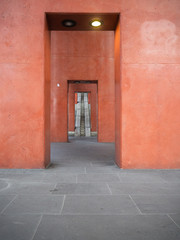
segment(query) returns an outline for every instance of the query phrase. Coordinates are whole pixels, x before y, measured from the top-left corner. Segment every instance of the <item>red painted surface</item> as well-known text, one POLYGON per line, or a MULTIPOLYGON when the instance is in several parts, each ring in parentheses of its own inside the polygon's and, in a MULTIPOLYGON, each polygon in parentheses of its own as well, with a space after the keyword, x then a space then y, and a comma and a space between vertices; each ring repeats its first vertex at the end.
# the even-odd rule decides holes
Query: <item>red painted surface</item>
MULTIPOLYGON (((81 83, 83 84, 69 84, 68 101, 68 106, 69 104, 68 111, 68 131, 74 131, 75 123, 75 92, 89 92, 88 95, 88 100, 90 104, 91 102, 91 131, 97 131, 97 115, 98 117, 97 108, 97 84, 85 84, 81 83)), ((77 102, 77 96, 76 98, 76 104, 77 102)))
MULTIPOLYGON (((51 32, 51 60, 52 58, 51 65, 51 94, 52 98, 51 111, 51 142, 66 142, 67 140, 68 125, 67 116, 68 103, 67 99, 68 85, 67 80, 98 80, 98 141, 103 142, 114 142, 115 134, 115 103, 114 66, 114 32, 78 32, 80 31, 73 32, 51 32), (58 82, 61 87, 56 87, 58 82)), ((74 129, 74 125, 70 124, 74 121, 74 107, 70 103, 69 121, 70 125, 70 129, 74 129)), ((81 88, 83 91, 92 88, 93 84, 83 84, 81 88)), ((92 122, 93 130, 96 129, 96 115, 92 122)), ((93 102, 93 116, 95 115, 96 109, 93 102)), ((79 91, 77 87, 75 91, 79 91)), ((74 99, 73 95, 70 99, 74 99)))
POLYGON ((121 139, 122 134, 121 127, 122 123, 121 119, 122 113, 121 102, 122 104, 121 91, 121 47, 120 28, 120 18, 115 32, 114 50, 115 49, 114 55, 115 61, 115 152, 116 162, 119 167, 121 167, 122 161, 122 157, 121 153, 122 149, 122 137, 121 139))
MULTIPOLYGON (((180 0, 166 0, 107 0, 101 1, 87 0, 85 5, 83 0, 58 1, 54 0, 39 1, 31 0, 17 0, 11 1, 1 0, 0 7, 0 91, 0 168, 41 168, 49 163, 49 142, 48 97, 48 71, 44 71, 44 66, 48 67, 48 35, 44 30, 44 12, 121 12, 121 61, 117 55, 115 59, 119 62, 115 64, 121 71, 116 68, 116 110, 121 112, 116 114, 116 146, 117 162, 124 168, 180 168, 180 152, 179 148, 180 136, 180 113, 179 109, 180 101, 180 86, 179 82, 180 76, 180 39, 179 35, 180 29, 179 23, 180 19, 179 11, 180 7, 180 0), (120 96, 120 103, 117 96, 120 96)), ((108 98, 113 88, 102 89, 106 84, 110 84, 110 76, 113 80, 113 68, 114 64, 111 47, 112 36, 108 38, 102 38, 97 48, 99 56, 91 54, 91 50, 86 57, 88 64, 84 63, 83 56, 85 49, 91 49, 98 43, 94 41, 81 46, 79 39, 85 38, 77 36, 72 39, 77 44, 73 45, 74 56, 66 55, 65 49, 69 47, 69 38, 63 40, 63 44, 58 46, 59 55, 52 54, 52 67, 58 62, 59 66, 52 74, 51 79, 61 80, 60 78, 73 80, 74 78, 99 80, 98 94, 99 98, 99 121, 104 123, 99 126, 102 133, 104 128, 109 124, 109 118, 103 115, 102 109, 107 112, 107 108, 114 107, 114 99, 109 102, 108 98), (67 73, 66 66, 72 71, 67 73), (75 67, 74 62, 79 62, 75 67), (108 68, 108 72, 103 71, 108 68)), ((54 119, 55 124, 51 127, 56 129, 57 133, 55 137, 59 140, 60 129, 56 128, 60 120, 63 124, 67 123, 67 104, 60 98, 53 102, 54 106, 60 102, 65 110, 61 117, 54 119)), ((62 93, 54 82, 52 86, 54 96, 62 93)), ((63 89, 67 92, 67 82, 62 82, 63 89)), ((59 115, 59 109, 55 106, 52 110, 59 115)), ((67 140, 67 136, 63 135, 61 140, 67 140)), ((118 45, 116 51, 120 52, 118 45)), ((108 136, 101 136, 101 139, 108 136)))

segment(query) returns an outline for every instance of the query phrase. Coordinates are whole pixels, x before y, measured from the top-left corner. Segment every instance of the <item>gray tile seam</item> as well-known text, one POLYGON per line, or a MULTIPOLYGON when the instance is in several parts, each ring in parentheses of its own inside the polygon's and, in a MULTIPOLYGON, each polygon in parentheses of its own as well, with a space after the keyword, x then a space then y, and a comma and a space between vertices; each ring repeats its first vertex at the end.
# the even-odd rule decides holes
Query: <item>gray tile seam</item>
POLYGON ((140 216, 140 214, 138 213, 133 213, 135 214, 129 213, 124 213, 110 214, 105 213, 105 214, 88 213, 64 213, 60 216, 140 216))
POLYGON ((108 183, 106 183, 108 189, 110 193, 110 195, 112 195, 112 191, 111 190, 108 183))
POLYGON ((176 226, 180 229, 180 227, 168 213, 167 215, 176 226))
MULTIPOLYGON (((154 194, 148 193, 150 194, 145 193, 141 194, 123 193, 117 194, 119 193, 114 193, 114 194, 112 193, 113 196, 119 196, 128 195, 130 194, 132 196, 145 196, 143 195, 150 196, 180 196, 180 194, 154 194)), ((5 194, 7 193, 0 194, 0 196, 4 196, 9 195, 7 196, 14 195, 35 195, 40 196, 38 195, 43 196, 41 195, 47 196, 52 195, 52 192, 46 193, 23 193, 17 192, 19 193, 9 193, 5 194)), ((69 194, 72 195, 82 196, 84 195, 95 196, 97 195, 97 196, 101 195, 99 196, 105 195, 103 196, 107 196, 110 194, 106 194, 102 193, 102 194, 69 194)), ((58 194, 58 193, 54 195, 59 196, 57 195, 62 196, 66 195, 64 194, 58 194)), ((53 190, 55 189, 51 189, 51 191, 53 190)), ((56 185, 59 184, 58 182, 56 185)), ((92 183, 91 181, 90 183, 92 183)), ((64 184, 63 182, 62 184, 64 184)), ((76 184, 75 182, 74 184, 76 184)))
MULTIPOLYGON (((173 214, 174 216, 175 213, 145 213, 140 214, 138 213, 123 213, 113 214, 109 214, 105 213, 105 214, 87 213, 63 213, 61 214, 57 212, 58 213, 32 213, 28 212, 30 213, 25 213, 15 214, 19 216, 21 215, 22 216, 30 215, 31 216, 41 216, 39 215, 48 216, 46 215, 57 216, 72 215, 81 215, 85 216, 83 215, 90 216, 88 215, 101 216, 121 216, 119 215, 128 216, 134 215, 139 216, 166 216, 170 214, 173 214)), ((0 215, 1 216, 9 216, 13 215, 14 217, 14 214, 6 213, 8 214, 4 214, 0 215)), ((174 221, 173 222, 177 225, 174 221)), ((179 225, 178 228, 180 228, 179 225)))
POLYGON ((156 194, 158 193, 130 193, 132 197, 133 196, 144 196, 145 195, 150 196, 148 195, 153 196, 172 196, 170 195, 175 196, 180 196, 180 193, 163 193, 165 194, 161 193, 156 194))
MULTIPOLYGON (((29 196, 27 195, 46 196, 51 196, 52 194, 51 192, 47 193, 38 193, 40 194, 34 193, 14 193, 10 194, 10 193, 5 194, 4 192, 4 194, 0 194, 0 196, 13 195, 25 195, 29 196)), ((133 196, 145 196, 143 195, 150 196, 172 196, 170 195, 175 196, 180 196, 180 194, 149 194, 151 193, 147 194, 148 193, 142 194, 131 194, 130 192, 130 195, 133 196)), ((105 194, 101 193, 103 194, 67 194, 67 195, 84 196, 84 195, 89 196, 100 196, 105 195, 103 196, 107 196, 110 194, 105 194)), ((129 194, 129 193, 125 193, 119 194, 115 193, 115 194, 112 193, 113 196, 124 196, 124 195, 128 196, 129 194)), ((66 194, 60 194, 56 193, 58 194, 53 194, 54 195, 59 196, 57 195, 61 196, 63 196, 66 194)), ((75 182, 74 184, 76 184, 75 182)))
MULTIPOLYGON (((41 184, 41 183, 44 184, 51 184, 49 183, 43 182, 43 180, 41 180, 35 181, 37 180, 33 181, 28 181, 30 180, 26 181, 22 179, 22 180, 20 180, 12 179, 14 180, 10 179, 7 179, 8 182, 9 180, 9 184, 15 184, 13 183, 18 184, 24 185, 29 184, 33 184, 31 183, 35 184, 33 183, 38 184, 36 183, 41 184), (21 183, 21 181, 23 180, 25 182, 21 183)), ((2 191, 7 189, 8 187, 4 189, 2 189, 2 191)), ((0 191, 1 193, 1 189, 0 191)))
POLYGON ((84 174, 86 173, 77 173, 77 175, 95 175, 93 174, 98 175, 113 175, 118 176, 118 173, 114 172, 87 172, 89 173, 84 174))
POLYGON ((62 215, 62 213, 64 206, 66 198, 66 196, 65 194, 63 200, 62 205, 60 211, 60 213, 58 214, 62 215))
POLYGON ((129 193, 129 197, 134 205, 138 211, 141 216, 142 214, 142 212, 141 211, 134 200, 130 194, 129 193))
POLYGON ((32 236, 30 240, 33 240, 35 236, 39 226, 42 220, 43 216, 44 215, 41 215, 36 227, 32 236))
POLYGON ((15 195, 13 199, 7 204, 1 212, 0 214, 3 214, 6 209, 10 206, 12 202, 16 199, 18 195, 15 195))

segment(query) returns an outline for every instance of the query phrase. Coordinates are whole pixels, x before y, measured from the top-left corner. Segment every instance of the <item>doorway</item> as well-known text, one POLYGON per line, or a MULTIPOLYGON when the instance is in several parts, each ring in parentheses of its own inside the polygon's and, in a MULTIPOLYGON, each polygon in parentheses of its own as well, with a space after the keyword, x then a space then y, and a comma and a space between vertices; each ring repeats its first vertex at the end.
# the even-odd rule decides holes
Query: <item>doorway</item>
POLYGON ((68 140, 73 137, 94 137, 97 141, 98 123, 98 90, 97 85, 98 81, 87 81, 83 80, 85 81, 68 81, 68 140))
MULTIPOLYGON (((113 57, 108 55, 110 52, 114 52, 114 38, 111 37, 114 36, 114 32, 111 30, 107 32, 97 31, 87 31, 86 33, 82 31, 81 32, 75 31, 71 39, 70 34, 69 30, 66 32, 57 32, 59 36, 62 34, 67 40, 63 42, 59 41, 59 48, 58 46, 59 55, 53 56, 51 66, 58 64, 58 67, 54 75, 63 77, 67 79, 74 79, 78 80, 83 81, 83 79, 93 80, 98 78, 100 91, 98 97, 98 133, 98 142, 113 142, 115 137, 115 118, 113 121, 113 113, 111 116, 111 111, 115 113, 115 94, 112 92, 115 91, 115 83, 120 79, 115 78, 116 70, 114 74, 114 61, 113 57), (73 51, 73 56, 71 56, 71 53, 65 53, 65 56, 59 56, 63 54, 65 50, 60 48, 60 43, 63 43, 62 45, 66 44, 68 51, 73 51), (88 40, 86 45, 81 45, 81 38, 82 40, 86 34, 87 39, 89 39, 93 36, 96 36, 94 41, 88 40), (92 44, 98 45, 96 39, 102 43, 94 50, 92 44), (99 39, 104 35, 110 36, 106 40, 99 39), (86 51, 87 56, 85 61, 85 56, 78 56, 86 51), (73 41, 74 43, 73 48, 69 42, 73 41), (104 48, 108 50, 108 54, 104 52, 104 48), (108 129, 114 129, 110 133, 108 129), (77 59, 77 64, 73 65, 77 59), (59 63, 57 64, 56 61, 58 59, 59 63), (76 35, 79 35, 77 39, 76 35), (98 36, 100 36, 98 40, 98 36), (113 43, 112 45, 109 43, 113 43), (106 74, 106 70, 108 71, 106 74)), ((60 142, 68 142, 68 131, 65 129, 68 129, 68 108, 65 99, 67 99, 68 91, 67 92, 67 96, 63 95, 60 100, 54 101, 51 105, 55 106, 60 102, 65 106, 60 109, 64 109, 64 113, 60 113, 61 119, 56 118, 55 123, 58 127, 54 126, 55 138, 51 141, 60 142), (67 121, 67 128, 62 126, 67 121), (60 120, 62 125, 58 125, 60 120)), ((68 80, 66 80, 66 84, 61 82, 58 90, 57 88, 59 83, 56 78, 56 85, 52 86, 53 94, 57 93, 60 97, 62 93, 66 94, 66 90, 68 85, 68 80)), ((58 113, 59 109, 57 107, 54 112, 58 113)), ((50 30, 57 30, 55 29, 51 29, 52 26, 48 25, 50 30)), ((55 51, 51 48, 52 53, 55 51)), ((117 106, 117 101, 116 102, 116 108, 117 106)), ((56 41, 57 39, 52 40, 56 41)))

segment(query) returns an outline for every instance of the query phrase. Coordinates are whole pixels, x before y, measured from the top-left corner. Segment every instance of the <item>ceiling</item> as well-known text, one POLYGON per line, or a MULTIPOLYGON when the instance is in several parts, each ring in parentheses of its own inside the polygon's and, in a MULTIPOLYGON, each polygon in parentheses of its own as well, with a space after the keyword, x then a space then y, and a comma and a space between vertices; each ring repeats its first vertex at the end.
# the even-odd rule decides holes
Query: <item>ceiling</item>
POLYGON ((114 31, 116 28, 119 18, 119 13, 46 13, 47 20, 49 28, 49 30, 56 31, 114 31), (61 23, 65 20, 72 20, 76 22, 76 25, 73 27, 66 27, 61 23), (91 21, 97 19, 103 22, 103 24, 99 27, 93 28, 90 24, 91 21))

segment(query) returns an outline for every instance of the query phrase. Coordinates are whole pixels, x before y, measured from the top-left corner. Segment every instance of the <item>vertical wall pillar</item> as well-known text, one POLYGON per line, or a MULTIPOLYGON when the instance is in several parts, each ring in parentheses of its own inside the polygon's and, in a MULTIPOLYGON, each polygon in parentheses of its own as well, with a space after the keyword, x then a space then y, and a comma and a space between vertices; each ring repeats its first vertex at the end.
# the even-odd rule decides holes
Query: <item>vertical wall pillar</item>
POLYGON ((75 136, 80 136, 80 129, 81 113, 81 93, 78 93, 77 96, 77 103, 75 111, 75 136))
POLYGON ((117 27, 115 31, 115 42, 114 46, 115 50, 115 90, 115 146, 116 162, 119 167, 121 167, 122 166, 121 161, 122 161, 121 156, 121 114, 121 73, 120 58, 120 54, 121 48, 120 50, 121 45, 120 36, 120 19, 117 26, 117 27))
POLYGON ((51 32, 49 31, 47 21, 45 15, 45 23, 44 42, 44 167, 46 167, 49 165, 50 161, 50 101, 51 97, 50 92, 50 51, 51 47, 50 36, 51 32))
POLYGON ((90 125, 90 111, 88 101, 88 93, 84 93, 84 107, 85 113, 84 111, 85 115, 85 135, 86 137, 90 137, 91 136, 90 125))

